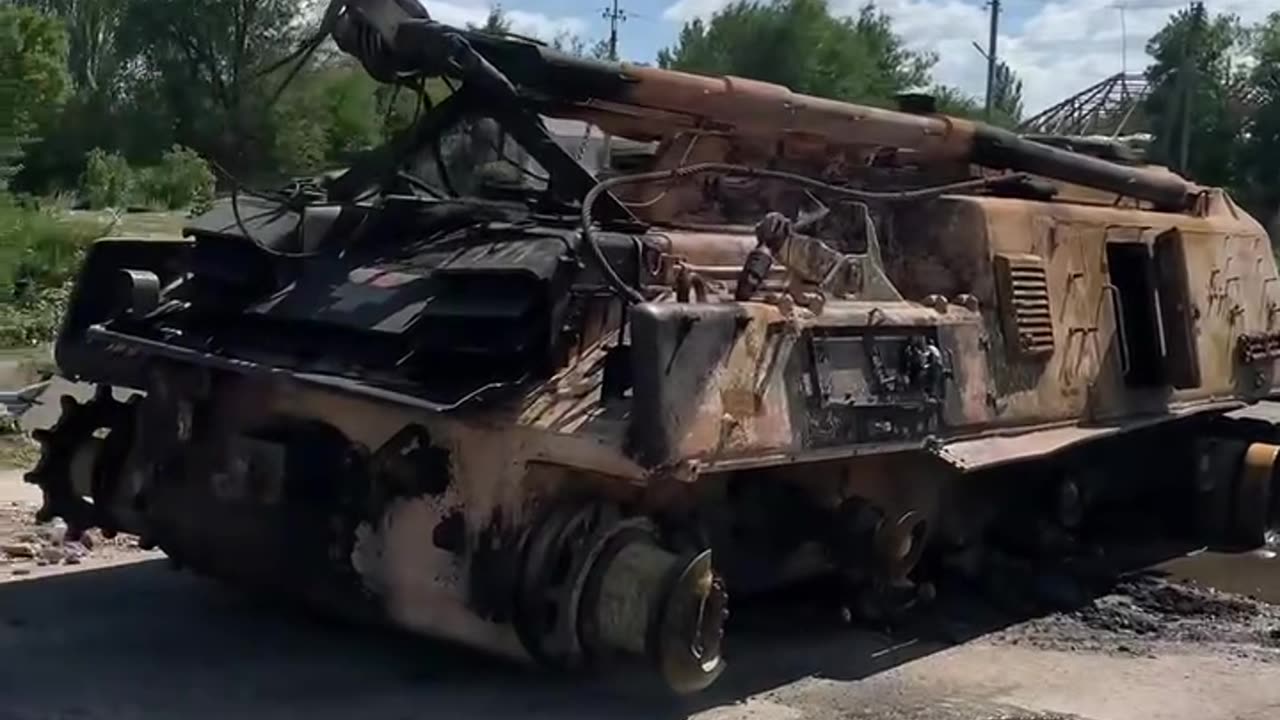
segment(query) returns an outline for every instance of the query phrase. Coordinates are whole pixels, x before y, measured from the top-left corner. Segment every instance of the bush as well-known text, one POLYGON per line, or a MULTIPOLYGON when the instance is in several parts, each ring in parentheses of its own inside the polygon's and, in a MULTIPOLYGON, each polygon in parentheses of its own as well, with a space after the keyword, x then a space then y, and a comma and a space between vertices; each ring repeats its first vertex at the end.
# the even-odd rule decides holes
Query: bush
POLYGON ((33 345, 52 339, 84 251, 91 242, 107 231, 105 223, 70 219, 58 212, 21 206, 10 197, 0 195, 0 347, 33 345))
POLYGON ((190 208, 198 212, 208 207, 214 196, 216 179, 208 163, 194 150, 175 144, 164 153, 159 164, 153 167, 133 169, 119 153, 107 153, 100 149, 95 149, 89 153, 81 184, 84 198, 91 209, 124 208, 133 205, 142 205, 159 210, 172 210, 190 208))
POLYGON ((141 190, 146 203, 163 209, 174 209, 191 208, 197 212, 207 208, 213 199, 216 179, 208 163, 195 151, 175 144, 169 151, 165 152, 159 165, 139 171, 141 190))
POLYGON ((276 134, 274 152, 279 171, 288 175, 298 176, 315 174, 324 169, 326 163, 325 152, 327 141, 326 129, 317 121, 308 117, 294 117, 286 115, 276 134))
POLYGON ((107 153, 98 147, 88 154, 86 166, 81 183, 82 191, 89 206, 94 209, 111 208, 119 208, 127 206, 134 190, 134 173, 123 156, 116 152, 107 153))

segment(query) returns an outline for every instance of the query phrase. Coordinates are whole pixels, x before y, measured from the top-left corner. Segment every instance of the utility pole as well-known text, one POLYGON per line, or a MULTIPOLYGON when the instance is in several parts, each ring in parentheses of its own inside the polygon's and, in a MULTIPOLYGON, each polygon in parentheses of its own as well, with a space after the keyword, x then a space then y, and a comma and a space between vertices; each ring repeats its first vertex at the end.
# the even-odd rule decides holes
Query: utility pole
POLYGON ((1189 23, 1184 42, 1182 69, 1183 75, 1180 79, 1182 99, 1178 164, 1178 170, 1184 174, 1189 173, 1191 118, 1194 114, 1194 104, 1196 77, 1198 73, 1198 60, 1200 39, 1204 18, 1204 5, 1198 1, 1191 4, 1189 23))
POLYGON ((1122 48, 1122 75, 1127 76, 1127 39, 1126 16, 1126 6, 1123 1, 1117 3, 1116 7, 1118 8, 1120 17, 1122 48))
POLYGON ((985 118, 987 122, 991 120, 994 102, 997 60, 997 48, 998 22, 1000 10, 1000 0, 989 0, 990 14, 990 31, 988 49, 986 54, 987 58, 987 78, 985 108, 985 118))
MULTIPOLYGON (((627 20, 627 14, 625 10, 619 7, 619 0, 612 0, 611 7, 602 8, 602 16, 609 21, 610 29, 608 44, 608 60, 615 62, 619 59, 618 52, 618 25, 627 20)), ((606 133, 603 137, 602 142, 603 167, 607 168, 611 166, 612 158, 612 136, 606 133)))
POLYGON ((607 7, 602 10, 602 17, 610 22, 610 32, 608 46, 609 56, 609 60, 614 61, 618 61, 618 25, 627 20, 627 15, 625 9, 620 9, 618 0, 613 0, 611 8, 607 7))

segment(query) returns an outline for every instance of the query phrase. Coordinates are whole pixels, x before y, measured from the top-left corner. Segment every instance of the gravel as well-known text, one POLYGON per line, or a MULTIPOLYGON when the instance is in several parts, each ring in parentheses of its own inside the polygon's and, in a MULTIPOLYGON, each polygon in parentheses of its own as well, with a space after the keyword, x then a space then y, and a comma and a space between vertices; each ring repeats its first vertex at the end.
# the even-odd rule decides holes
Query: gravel
POLYGON ((75 541, 67 540, 67 525, 60 519, 41 524, 35 521, 35 508, 25 502, 11 502, 0 508, 0 568, 0 572, 15 576, 30 575, 33 569, 72 565, 95 561, 113 561, 142 553, 135 537, 124 535, 106 541, 96 529, 85 532, 75 541))
POLYGON ((1137 576, 1123 580, 1112 591, 1073 611, 1044 616, 991 636, 994 642, 1053 650, 1081 651, 1150 657, 1173 652, 1213 652, 1271 663, 1280 663, 1280 607, 1204 587, 1153 576, 1137 576))

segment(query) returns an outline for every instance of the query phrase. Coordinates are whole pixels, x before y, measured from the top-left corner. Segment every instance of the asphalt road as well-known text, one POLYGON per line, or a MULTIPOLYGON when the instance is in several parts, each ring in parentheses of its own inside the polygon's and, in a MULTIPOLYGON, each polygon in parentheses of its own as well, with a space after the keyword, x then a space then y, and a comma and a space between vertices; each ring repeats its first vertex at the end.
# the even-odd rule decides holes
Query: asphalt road
POLYGON ((979 639, 947 649, 936 643, 832 629, 822 623, 759 625, 737 638, 731 669, 712 693, 684 702, 655 701, 639 687, 557 679, 431 642, 337 624, 282 605, 261 602, 169 568, 163 559, 0 582, 0 718, 295 718, 677 718, 766 720, 857 718, 973 720, 1075 716, 1097 720, 1273 720, 1280 715, 1280 663, 1256 654, 1193 651, 1133 657, 1021 647, 979 639))

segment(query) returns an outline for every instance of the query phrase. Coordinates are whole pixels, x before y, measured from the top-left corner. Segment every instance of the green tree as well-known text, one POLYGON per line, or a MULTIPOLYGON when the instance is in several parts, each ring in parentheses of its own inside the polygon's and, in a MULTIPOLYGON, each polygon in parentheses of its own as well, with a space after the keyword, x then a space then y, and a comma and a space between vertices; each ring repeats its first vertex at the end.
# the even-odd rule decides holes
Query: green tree
POLYGON ((994 125, 1010 129, 1016 128, 1021 121, 1023 112, 1022 97, 1022 83, 1014 71, 1003 61, 998 61, 995 69, 992 110, 988 118, 985 107, 985 98, 980 99, 948 86, 935 86, 933 92, 939 113, 975 120, 984 120, 994 125))
POLYGON ((108 93, 119 89, 121 55, 118 50, 117 43, 128 0, 17 0, 16 4, 32 7, 65 22, 68 40, 68 52, 67 65, 72 83, 78 94, 108 93))
POLYGON ((1015 72, 1003 61, 998 60, 995 69, 992 104, 993 108, 991 121, 1012 127, 1017 125, 1023 117, 1022 82, 1015 72))
POLYGON ((1219 186, 1232 186, 1236 179, 1236 141, 1244 127, 1246 119, 1235 99, 1239 95, 1242 83, 1241 68, 1232 61, 1244 52, 1245 35, 1237 18, 1226 14, 1208 18, 1201 4, 1173 14, 1167 24, 1148 42, 1147 51, 1155 59, 1145 73, 1152 88, 1142 108, 1152 120, 1156 138, 1152 148, 1154 159, 1177 169, 1199 182, 1219 186))
POLYGON ((472 23, 468 23, 468 28, 474 30, 495 34, 505 34, 511 32, 511 24, 510 20, 501 6, 495 4, 490 7, 484 23, 479 25, 472 23))
POLYGON ((284 71, 265 77, 262 70, 294 50, 305 31, 311 3, 301 0, 129 0, 122 46, 137 66, 137 92, 153 94, 173 123, 173 136, 154 146, 151 162, 174 141, 190 147, 238 172, 252 174, 271 144, 270 101, 284 71))
POLYGON ((191 149, 175 145, 164 153, 159 164, 138 173, 144 200, 153 207, 170 210, 190 208, 198 211, 208 207, 213 199, 216 179, 207 162, 191 149))
POLYGON ((154 156, 172 134, 172 125, 164 104, 157 95, 142 83, 141 68, 121 46, 121 39, 128 31, 124 23, 131 0, 16 0, 17 4, 38 9, 61 20, 67 32, 68 46, 67 66, 73 91, 62 110, 42 128, 41 140, 30 148, 27 161, 16 182, 27 191, 47 192, 73 185, 84 168, 87 152, 94 147, 112 148, 133 157, 139 155, 154 156))
POLYGON ((386 93, 381 85, 368 76, 355 60, 344 57, 337 57, 319 62, 297 78, 273 110, 274 140, 274 159, 284 173, 291 175, 311 174, 344 162, 355 153, 376 145, 389 133, 409 123, 416 100, 410 92, 386 93), (391 120, 389 111, 397 112, 397 128, 385 127, 391 120), (390 102, 396 103, 394 108, 385 107, 390 102))
POLYGON ((983 101, 956 88, 949 86, 936 86, 931 90, 938 113, 969 119, 982 119, 984 112, 983 101))
POLYGON ((1237 167, 1240 200, 1259 217, 1270 220, 1280 207, 1280 12, 1274 12, 1250 33, 1250 51, 1254 64, 1248 74, 1245 87, 1240 94, 1241 110, 1249 114, 1246 131, 1240 134, 1238 141, 1237 167))
POLYGON ((0 189, 6 187, 34 133, 56 110, 65 98, 69 83, 66 70, 67 54, 66 33, 57 20, 34 9, 18 7, 0 7, 0 189))
POLYGON ((884 104, 902 90, 927 85, 930 70, 936 59, 933 55, 911 51, 894 32, 889 17, 870 4, 862 6, 855 17, 834 17, 826 0, 740 0, 714 14, 707 22, 697 18, 683 26, 675 45, 659 52, 658 63, 664 68, 712 74, 732 74, 782 84, 800 92, 839 99, 884 104))
POLYGON ((174 143, 189 147, 242 175, 252 177, 268 169, 277 130, 270 102, 287 69, 264 76, 263 69, 292 51, 303 34, 314 29, 316 0, 16 0, 57 14, 71 35, 68 63, 76 91, 66 108, 46 129, 45 140, 31 150, 30 160, 18 181, 26 190, 47 191, 75 183, 83 171, 88 150, 99 147, 121 152, 134 165, 155 165, 174 143))
POLYGON ((108 152, 96 147, 88 154, 85 171, 81 180, 81 190, 90 208, 96 209, 109 208, 124 208, 134 196, 136 178, 126 159, 116 152, 108 152))

